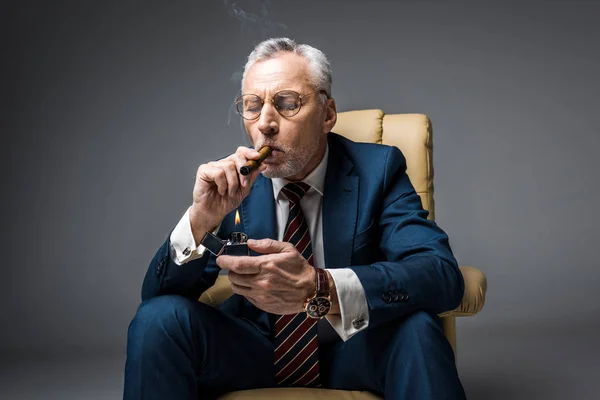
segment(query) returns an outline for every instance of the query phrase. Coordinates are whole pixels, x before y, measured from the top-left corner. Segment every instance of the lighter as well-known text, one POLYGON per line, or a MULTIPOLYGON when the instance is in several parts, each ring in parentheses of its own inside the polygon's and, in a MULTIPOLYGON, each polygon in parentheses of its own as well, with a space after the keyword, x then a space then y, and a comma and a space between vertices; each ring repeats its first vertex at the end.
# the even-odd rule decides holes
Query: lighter
POLYGON ((218 237, 210 232, 207 232, 200 243, 213 254, 216 256, 222 255, 245 256, 250 255, 247 244, 248 236, 242 232, 232 232, 229 240, 222 240, 218 237))

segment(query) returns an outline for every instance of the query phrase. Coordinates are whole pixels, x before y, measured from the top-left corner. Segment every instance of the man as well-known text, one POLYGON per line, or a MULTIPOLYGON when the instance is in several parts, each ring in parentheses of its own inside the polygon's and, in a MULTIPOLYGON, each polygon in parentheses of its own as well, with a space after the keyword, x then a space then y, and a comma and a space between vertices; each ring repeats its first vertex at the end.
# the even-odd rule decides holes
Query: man
POLYGON ((429 220, 407 176, 404 155, 395 147, 353 142, 331 132, 336 122, 336 106, 331 94, 331 70, 324 53, 286 38, 261 42, 249 56, 242 79, 242 96, 235 102, 255 149, 242 147, 225 159, 201 165, 197 171, 192 204, 151 262, 142 287, 142 303, 129 327, 124 397, 128 399, 183 399, 213 398, 228 391, 275 386, 303 386, 372 391, 388 399, 465 399, 451 347, 444 336, 438 313, 458 307, 465 286, 445 233, 429 220), (234 232, 246 232, 252 256, 217 255, 207 251, 212 233, 225 240, 234 232), (234 294, 219 310, 196 301, 214 283, 220 270, 227 270, 234 294), (257 160, 264 145, 273 150, 260 167, 246 177, 237 171, 249 160, 257 160), (237 211, 241 215, 238 225, 234 219, 237 211))

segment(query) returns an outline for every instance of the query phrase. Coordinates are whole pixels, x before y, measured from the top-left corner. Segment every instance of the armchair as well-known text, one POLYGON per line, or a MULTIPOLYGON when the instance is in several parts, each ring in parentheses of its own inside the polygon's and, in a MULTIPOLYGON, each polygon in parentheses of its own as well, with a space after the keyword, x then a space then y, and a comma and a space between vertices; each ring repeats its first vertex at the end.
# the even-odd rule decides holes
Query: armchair
MULTIPOLYGON (((421 198, 423 207, 429 211, 429 219, 435 219, 433 191, 432 128, 431 122, 427 116, 420 114, 392 114, 386 115, 380 110, 362 110, 339 113, 334 132, 358 142, 370 142, 394 145, 400 148, 407 160, 407 172, 415 189, 421 198)), ((487 286, 486 276, 475 267, 461 266, 460 269, 464 277, 465 291, 462 302, 458 308, 441 314, 445 335, 456 353, 457 349, 456 328, 456 317, 476 315, 484 305, 487 286)), ((285 399, 374 400, 379 398, 368 392, 302 388, 270 388, 232 392, 222 396, 220 400, 285 399)), ((216 307, 232 294, 227 276, 220 275, 215 285, 203 294, 199 300, 216 307)))

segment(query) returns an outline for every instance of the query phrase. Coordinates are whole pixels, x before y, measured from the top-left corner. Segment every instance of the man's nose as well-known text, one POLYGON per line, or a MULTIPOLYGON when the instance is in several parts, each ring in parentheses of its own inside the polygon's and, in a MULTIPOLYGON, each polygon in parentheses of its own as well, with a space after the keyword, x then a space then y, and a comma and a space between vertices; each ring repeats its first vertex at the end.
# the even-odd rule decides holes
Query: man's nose
POLYGON ((258 124, 258 128, 261 133, 265 135, 272 135, 278 133, 279 127, 278 128, 279 114, 273 104, 267 102, 263 106, 259 119, 258 124))

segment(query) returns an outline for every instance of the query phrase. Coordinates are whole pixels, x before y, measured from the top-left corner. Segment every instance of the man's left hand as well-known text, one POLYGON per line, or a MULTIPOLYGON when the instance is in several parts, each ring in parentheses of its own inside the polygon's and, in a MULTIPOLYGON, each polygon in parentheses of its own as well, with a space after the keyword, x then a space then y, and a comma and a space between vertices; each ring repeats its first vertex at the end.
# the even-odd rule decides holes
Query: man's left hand
POLYGON ((315 270, 291 243, 277 241, 270 239, 254 240, 250 239, 247 244, 250 249, 262 255, 259 256, 232 256, 222 255, 217 258, 217 265, 224 270, 228 270, 233 292, 245 297, 253 304, 260 309, 267 312, 280 315, 292 314, 303 312, 305 301, 314 294, 316 289, 315 278, 315 270))

